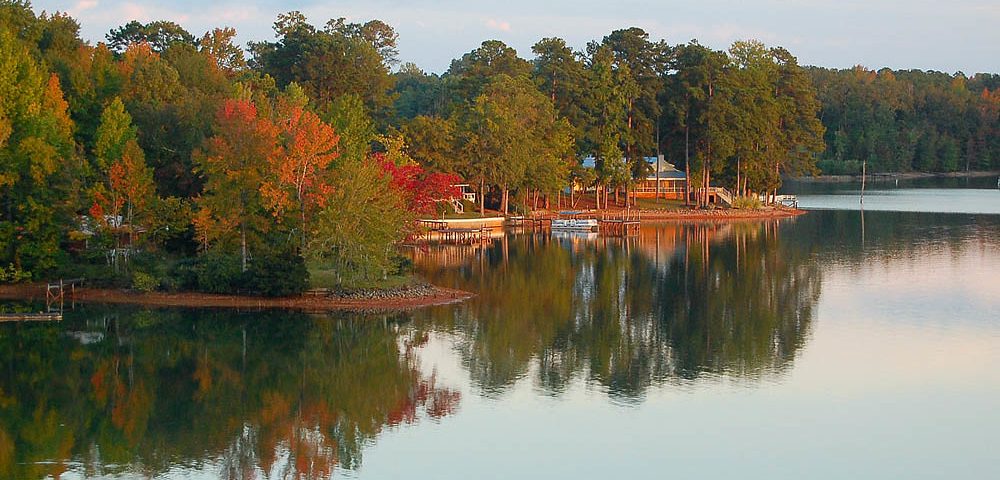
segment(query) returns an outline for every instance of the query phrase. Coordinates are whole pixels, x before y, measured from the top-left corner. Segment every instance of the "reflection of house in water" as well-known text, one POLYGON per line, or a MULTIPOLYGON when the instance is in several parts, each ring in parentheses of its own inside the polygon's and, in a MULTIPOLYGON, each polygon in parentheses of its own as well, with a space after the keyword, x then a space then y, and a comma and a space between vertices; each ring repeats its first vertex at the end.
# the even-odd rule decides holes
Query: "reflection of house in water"
POLYGON ((707 242, 723 241, 733 235, 733 225, 729 223, 715 223, 705 222, 696 224, 684 223, 668 223, 649 225, 641 228, 636 243, 637 250, 645 257, 659 270, 665 270, 672 264, 671 260, 674 256, 687 254, 686 250, 689 246, 705 244, 707 242))
POLYGON ((675 254, 682 242, 686 227, 680 224, 657 225, 652 228, 641 228, 637 241, 637 248, 639 252, 650 260, 657 269, 667 268, 670 264, 670 260, 675 254))

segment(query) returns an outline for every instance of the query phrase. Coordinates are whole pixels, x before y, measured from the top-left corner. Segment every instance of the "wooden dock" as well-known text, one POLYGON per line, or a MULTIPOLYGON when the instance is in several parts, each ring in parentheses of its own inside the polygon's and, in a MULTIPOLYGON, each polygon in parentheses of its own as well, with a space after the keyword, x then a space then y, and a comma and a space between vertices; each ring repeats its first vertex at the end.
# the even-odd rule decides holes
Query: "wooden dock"
POLYGON ((73 279, 61 279, 57 282, 48 283, 46 287, 46 308, 47 312, 59 312, 61 318, 61 313, 64 309, 65 294, 69 288, 71 304, 75 306, 75 290, 78 285, 82 286, 85 280, 84 278, 75 278, 73 279))
POLYGON ((488 243, 490 239, 489 233, 489 229, 484 226, 479 228, 448 228, 437 230, 441 235, 445 243, 462 244, 467 244, 488 243))
POLYGON ((641 224, 641 219, 639 211, 627 211, 613 212, 604 214, 598 219, 599 231, 600 233, 611 236, 638 236, 641 224))
POLYGON ((448 223, 444 220, 427 219, 423 220, 417 220, 418 225, 429 231, 439 231, 448 228, 448 223))
POLYGON ((0 313, 0 322, 15 322, 38 321, 58 321, 62 320, 63 316, 61 312, 50 312, 48 313, 0 313))
POLYGON ((583 211, 563 212, 556 214, 533 215, 529 217, 522 217, 519 222, 525 228, 544 230, 551 228, 552 219, 596 219, 598 223, 598 233, 609 236, 638 236, 641 223, 641 217, 638 210, 631 211, 627 210, 619 212, 603 212, 583 211))
MULTIPOLYGON (((506 217, 506 226, 513 227, 522 227, 526 225, 526 218, 523 216, 517 215, 515 216, 510 216, 506 217)), ((529 223, 532 220, 528 219, 529 223)))

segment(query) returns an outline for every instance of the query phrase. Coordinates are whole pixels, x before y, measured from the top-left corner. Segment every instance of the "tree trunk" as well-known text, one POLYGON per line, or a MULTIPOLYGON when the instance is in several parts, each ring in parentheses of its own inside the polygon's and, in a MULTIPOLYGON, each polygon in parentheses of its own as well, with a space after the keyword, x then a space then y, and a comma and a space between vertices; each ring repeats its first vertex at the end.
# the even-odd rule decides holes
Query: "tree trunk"
POLYGON ((246 228, 245 223, 241 223, 241 271, 246 273, 247 269, 247 258, 248 256, 247 247, 246 228))
POLYGON ((740 191, 741 173, 741 157, 737 156, 737 172, 735 191, 738 195, 740 191))
POLYGON ((480 216, 483 217, 485 216, 485 183, 484 179, 481 179, 480 184, 480 193, 479 197, 480 203, 480 216))
POLYGON ((502 213, 506 216, 508 213, 509 189, 505 183, 502 187, 502 192, 501 207, 502 213))
POLYGON ((300 252, 304 252, 306 244, 306 215, 304 207, 304 203, 300 198, 300 207, 301 229, 300 236, 301 240, 300 245, 300 252))
POLYGON ((690 196, 691 192, 690 187, 690 167, 689 144, 689 127, 687 118, 688 116, 686 111, 685 116, 685 205, 690 207, 690 196))

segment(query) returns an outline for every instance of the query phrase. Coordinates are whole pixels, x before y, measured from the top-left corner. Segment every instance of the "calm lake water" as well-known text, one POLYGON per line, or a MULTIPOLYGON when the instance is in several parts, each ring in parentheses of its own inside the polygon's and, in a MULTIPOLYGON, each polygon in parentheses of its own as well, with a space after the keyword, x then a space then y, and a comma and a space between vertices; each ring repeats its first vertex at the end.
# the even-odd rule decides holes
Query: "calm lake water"
POLYGON ((0 478, 529 478, 1000 478, 1000 214, 1000 193, 956 184, 943 192, 886 190, 885 197, 905 196, 927 211, 951 209, 936 203, 958 201, 967 213, 875 211, 877 185, 861 211, 853 208, 849 185, 799 192, 801 205, 829 208, 790 220, 725 224, 650 224, 635 238, 510 234, 484 249, 444 247, 414 251, 415 266, 435 283, 479 292, 472 302, 405 313, 313 315, 297 313, 172 310, 87 306, 69 313, 60 324, 0 324, 0 478))

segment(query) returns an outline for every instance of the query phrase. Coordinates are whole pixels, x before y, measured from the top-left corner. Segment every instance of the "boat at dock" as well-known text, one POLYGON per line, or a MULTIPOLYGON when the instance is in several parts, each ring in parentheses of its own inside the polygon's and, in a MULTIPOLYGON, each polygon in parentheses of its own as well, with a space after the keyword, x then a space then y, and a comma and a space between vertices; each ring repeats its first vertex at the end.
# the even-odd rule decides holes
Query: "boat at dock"
POLYGON ((572 218, 568 219, 551 219, 551 229, 554 231, 570 231, 591 232, 598 231, 599 225, 597 219, 587 219, 572 218))

